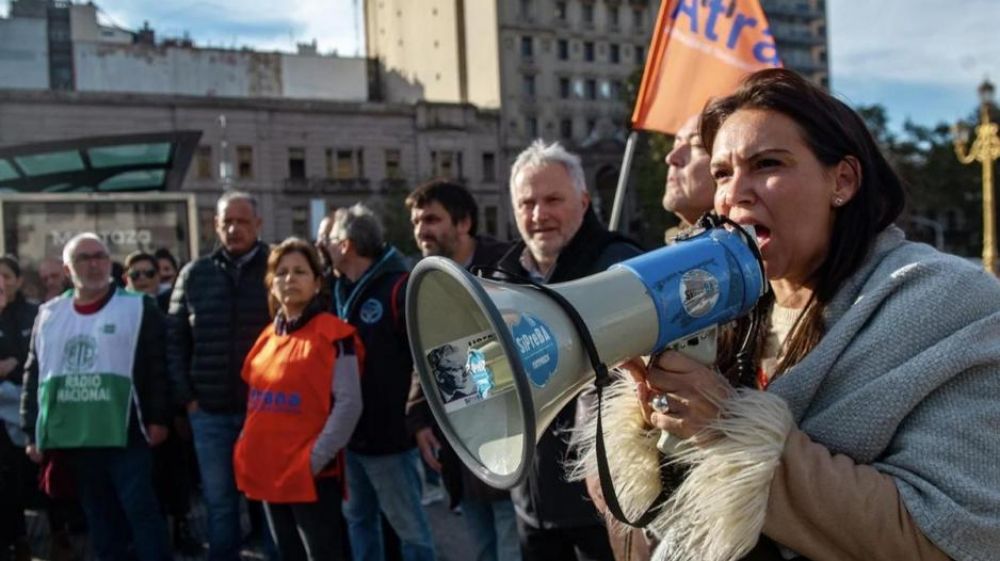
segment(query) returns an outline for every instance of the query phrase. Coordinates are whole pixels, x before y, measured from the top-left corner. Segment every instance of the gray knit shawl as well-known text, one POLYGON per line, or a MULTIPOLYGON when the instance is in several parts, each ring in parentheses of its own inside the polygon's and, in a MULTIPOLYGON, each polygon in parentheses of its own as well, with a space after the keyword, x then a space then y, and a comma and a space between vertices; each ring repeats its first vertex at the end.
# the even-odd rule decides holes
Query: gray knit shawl
POLYGON ((1000 559, 1000 285, 996 278, 962 259, 935 251, 928 246, 905 241, 902 232, 893 225, 881 233, 871 254, 830 302, 825 316, 827 331, 817 347, 767 389, 787 400, 798 426, 815 441, 893 477, 908 510, 927 537, 951 557, 960 560, 1000 559))

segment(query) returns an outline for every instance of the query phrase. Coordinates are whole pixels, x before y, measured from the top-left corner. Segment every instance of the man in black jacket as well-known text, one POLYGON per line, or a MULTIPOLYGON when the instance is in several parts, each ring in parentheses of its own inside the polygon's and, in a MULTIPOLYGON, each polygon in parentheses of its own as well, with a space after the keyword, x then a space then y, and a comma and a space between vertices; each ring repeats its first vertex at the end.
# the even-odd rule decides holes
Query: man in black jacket
POLYGON ((400 539, 403 561, 433 561, 434 548, 429 525, 421 504, 418 453, 405 425, 405 409, 413 367, 407 339, 404 312, 407 268, 398 250, 384 243, 381 226, 373 213, 360 203, 348 208, 338 209, 334 214, 328 245, 333 266, 339 274, 333 285, 334 313, 357 329, 364 347, 361 384, 363 409, 346 451, 348 496, 344 511, 354 560, 384 559, 379 511, 383 512, 400 539))
MULTIPOLYGON (((517 225, 522 241, 514 245, 500 260, 498 268, 543 283, 565 282, 603 271, 613 264, 639 254, 641 250, 635 243, 622 236, 607 231, 600 223, 591 207, 579 158, 555 143, 547 145, 539 139, 519 155, 512 168, 510 181, 512 202, 517 225)), ((563 467, 568 455, 568 430, 574 427, 577 404, 573 401, 561 411, 544 433, 537 446, 533 465, 526 482, 511 491, 517 514, 522 547, 525 561, 557 559, 612 560, 612 553, 603 521, 589 499, 584 482, 566 482, 563 467)))
POLYGON ((268 247, 257 239, 262 222, 256 200, 249 194, 235 191, 224 194, 217 203, 216 232, 223 247, 189 264, 182 269, 172 294, 169 314, 168 363, 175 402, 187 409, 192 428, 208 516, 209 556, 210 561, 234 561, 238 559, 241 540, 239 494, 235 486, 232 464, 233 447, 242 427, 246 410, 247 388, 241 377, 243 360, 263 328, 269 323, 268 294, 264 284, 268 247))
POLYGON ((68 241, 63 257, 75 289, 42 305, 33 332, 25 370, 22 418, 28 441, 26 452, 33 461, 40 462, 43 451, 63 449, 72 467, 97 559, 127 559, 128 538, 121 531, 129 527, 136 555, 141 561, 163 561, 171 557, 166 526, 151 484, 151 448, 166 439, 169 414, 166 377, 163 372, 163 317, 152 298, 116 289, 110 284, 111 262, 106 245, 96 235, 85 232, 68 241))
MULTIPOLYGON (((471 535, 472 550, 469 557, 478 561, 519 561, 521 557, 516 526, 516 516, 508 492, 492 488, 480 480, 465 467, 439 431, 422 391, 418 378, 414 376, 407 413, 407 424, 427 465, 441 473, 453 508, 460 504, 466 525, 471 535)), ((439 180, 417 187, 404 201, 410 213, 414 237, 423 255, 447 257, 467 268, 481 266, 492 267, 511 245, 477 233, 478 207, 470 192, 460 184, 439 180)))

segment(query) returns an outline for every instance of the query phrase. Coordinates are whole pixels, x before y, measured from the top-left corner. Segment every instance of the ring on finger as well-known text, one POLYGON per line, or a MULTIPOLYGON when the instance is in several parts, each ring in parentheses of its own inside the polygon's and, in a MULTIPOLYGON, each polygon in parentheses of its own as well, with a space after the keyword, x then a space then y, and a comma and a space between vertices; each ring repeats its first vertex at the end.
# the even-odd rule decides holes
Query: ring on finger
POLYGON ((665 394, 657 394, 651 398, 649 404, 652 409, 659 413, 663 414, 667 414, 670 410, 668 398, 665 394))

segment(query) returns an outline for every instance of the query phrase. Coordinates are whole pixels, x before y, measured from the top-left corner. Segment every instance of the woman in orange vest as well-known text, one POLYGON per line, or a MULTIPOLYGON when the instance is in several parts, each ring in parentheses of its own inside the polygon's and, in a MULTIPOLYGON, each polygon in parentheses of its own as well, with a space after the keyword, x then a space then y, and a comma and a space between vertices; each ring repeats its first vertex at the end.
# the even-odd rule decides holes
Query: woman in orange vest
POLYGON ((233 455, 237 487, 250 498, 263 501, 271 532, 284 561, 322 561, 343 559, 340 529, 344 468, 342 451, 361 416, 360 370, 362 346, 353 327, 329 313, 321 295, 323 286, 322 268, 314 247, 301 239, 289 238, 272 250, 268 259, 266 282, 270 291, 270 304, 274 321, 262 332, 244 362, 242 376, 249 386, 247 417, 233 455))

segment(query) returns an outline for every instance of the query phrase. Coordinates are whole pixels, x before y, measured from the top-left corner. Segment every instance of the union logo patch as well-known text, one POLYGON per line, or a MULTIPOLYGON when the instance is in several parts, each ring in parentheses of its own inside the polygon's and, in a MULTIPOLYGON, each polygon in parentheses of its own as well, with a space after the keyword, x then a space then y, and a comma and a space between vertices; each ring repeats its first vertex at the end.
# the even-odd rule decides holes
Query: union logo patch
POLYGON ((383 305, 378 300, 371 298, 364 302, 361 307, 359 314, 361 321, 367 324, 373 324, 379 321, 383 315, 383 305))
POLYGON ((87 335, 79 335, 69 339, 64 346, 63 355, 63 361, 67 372, 87 372, 92 371, 96 360, 97 343, 93 336, 87 335))

